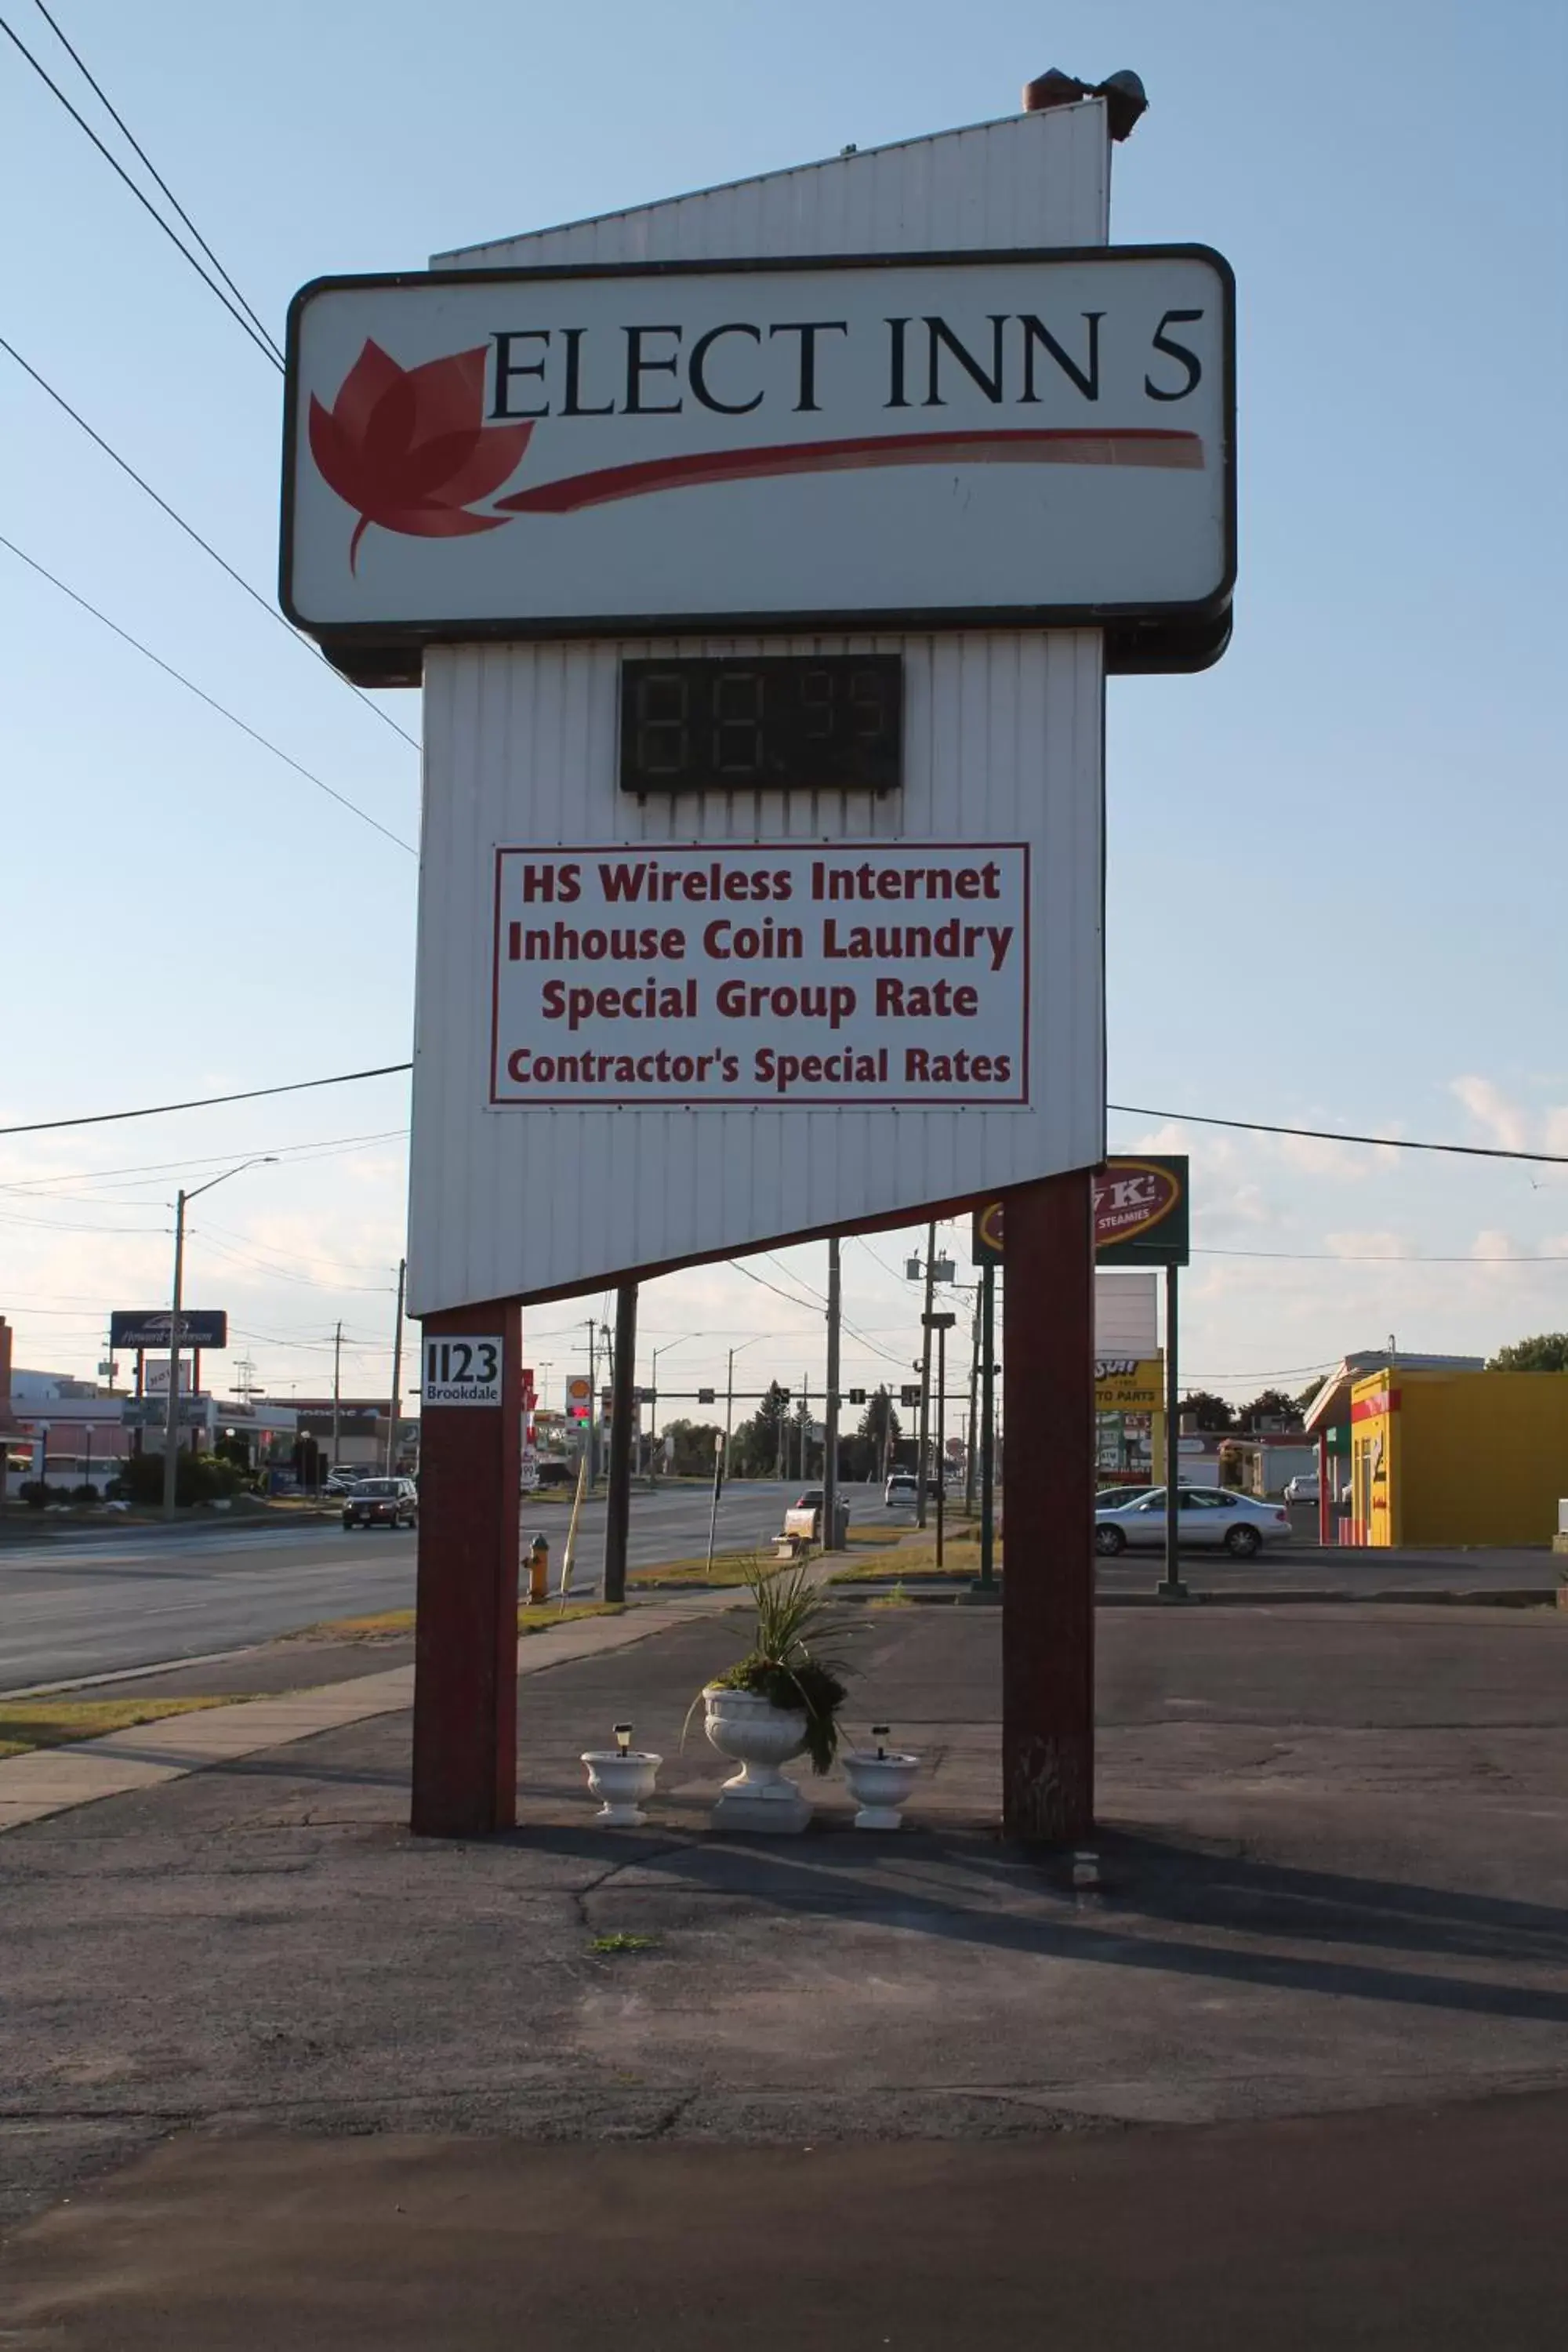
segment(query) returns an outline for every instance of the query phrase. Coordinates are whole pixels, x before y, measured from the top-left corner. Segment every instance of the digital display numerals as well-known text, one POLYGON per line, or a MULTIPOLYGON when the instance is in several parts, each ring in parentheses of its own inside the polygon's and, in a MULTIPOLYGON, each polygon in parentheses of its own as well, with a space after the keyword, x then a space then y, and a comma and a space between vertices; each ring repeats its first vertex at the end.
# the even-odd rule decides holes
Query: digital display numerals
POLYGON ((625 661, 621 672, 621 788, 638 793, 756 790, 868 789, 880 793, 898 787, 900 777, 902 661, 898 655, 762 657, 749 660, 705 657, 625 661))

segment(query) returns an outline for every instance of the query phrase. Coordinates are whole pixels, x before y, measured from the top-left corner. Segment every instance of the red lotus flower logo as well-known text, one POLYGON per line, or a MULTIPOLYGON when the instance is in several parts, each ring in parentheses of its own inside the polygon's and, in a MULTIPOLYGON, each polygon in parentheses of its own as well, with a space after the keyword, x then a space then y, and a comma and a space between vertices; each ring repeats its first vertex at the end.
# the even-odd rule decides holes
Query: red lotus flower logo
POLYGON ((360 541, 371 523, 407 535, 441 538, 499 529, 510 517, 471 512, 473 502, 491 495, 512 475, 532 433, 531 423, 483 425, 486 347, 476 348, 405 370, 368 338, 330 410, 311 395, 308 434, 316 466, 329 485, 360 516, 350 544, 350 572, 356 571, 360 541))

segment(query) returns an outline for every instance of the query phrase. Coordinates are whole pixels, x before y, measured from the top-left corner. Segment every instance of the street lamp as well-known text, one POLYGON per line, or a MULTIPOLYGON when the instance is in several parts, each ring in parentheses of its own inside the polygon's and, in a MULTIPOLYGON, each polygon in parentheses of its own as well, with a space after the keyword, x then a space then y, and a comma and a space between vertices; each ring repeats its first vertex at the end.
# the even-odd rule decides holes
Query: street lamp
POLYGON ((167 1521, 174 1518, 180 1428, 179 1398, 179 1358, 183 1298, 183 1264, 185 1210, 189 1201, 255 1165, 277 1164, 277 1155, 256 1155, 190 1191, 182 1189, 177 1192, 170 1334, 170 1378, 165 1413, 163 1515, 167 1521))
POLYGON ((658 1398, 658 1368, 659 1357, 673 1349, 694 1339, 708 1336, 704 1331, 682 1334, 652 1349, 652 1381, 648 1393, 648 1475, 655 1475, 655 1420, 658 1398))
POLYGON ((794 1335, 771 1333, 757 1334, 728 1350, 726 1408, 723 1458, 725 1479, 729 1479, 733 1473, 731 1456, 733 1396, 733 1368, 735 1357, 752 1345, 794 1335))

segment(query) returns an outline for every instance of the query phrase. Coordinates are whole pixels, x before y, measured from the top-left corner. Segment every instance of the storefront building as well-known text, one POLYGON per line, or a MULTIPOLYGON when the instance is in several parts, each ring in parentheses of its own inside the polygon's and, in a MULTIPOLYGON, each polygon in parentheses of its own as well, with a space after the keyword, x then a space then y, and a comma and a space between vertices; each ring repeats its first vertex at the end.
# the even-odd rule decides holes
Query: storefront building
POLYGON ((1351 1397, 1351 1541, 1377 1548, 1551 1544, 1557 1525, 1559 1498, 1568 1494, 1568 1375, 1554 1372, 1422 1370, 1394 1360, 1356 1381, 1351 1397))

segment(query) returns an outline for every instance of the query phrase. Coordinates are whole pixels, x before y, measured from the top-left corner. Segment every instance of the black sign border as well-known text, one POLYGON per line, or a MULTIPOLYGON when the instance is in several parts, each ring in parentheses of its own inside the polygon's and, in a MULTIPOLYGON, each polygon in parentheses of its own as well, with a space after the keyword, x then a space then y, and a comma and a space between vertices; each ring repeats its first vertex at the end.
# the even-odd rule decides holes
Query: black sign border
POLYGON ((1108 669, 1120 673, 1198 671, 1219 660, 1228 643, 1237 564, 1235 277, 1229 262, 1203 242, 1120 246, 1000 247, 904 253, 752 257, 322 276, 307 282, 293 296, 288 310, 278 603, 289 622, 315 640, 334 666, 361 686, 419 685, 427 645, 556 639, 820 633, 924 633, 942 629, 1106 628, 1108 669), (1133 261, 1193 258, 1212 267, 1220 283, 1226 543, 1223 579, 1208 596, 1194 602, 1063 606, 921 607, 752 613, 604 614, 500 620, 490 617, 426 624, 318 625, 298 608, 292 597, 300 331, 305 309, 320 294, 351 290, 607 278, 653 278, 731 274, 1133 261))

